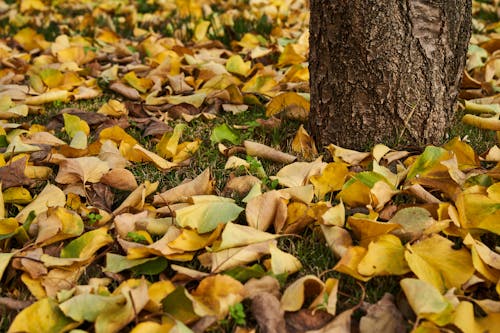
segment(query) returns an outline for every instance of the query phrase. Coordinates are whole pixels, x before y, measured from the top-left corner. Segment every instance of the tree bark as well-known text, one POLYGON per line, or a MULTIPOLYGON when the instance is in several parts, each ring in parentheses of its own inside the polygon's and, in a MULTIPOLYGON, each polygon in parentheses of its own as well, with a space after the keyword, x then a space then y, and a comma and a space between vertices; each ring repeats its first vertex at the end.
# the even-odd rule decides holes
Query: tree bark
POLYGON ((311 133, 321 145, 332 143, 348 148, 362 148, 375 143, 438 144, 453 120, 460 81, 462 76, 471 28, 471 0, 365 0, 361 1, 327 0, 311 0, 310 44, 311 106, 309 125, 311 133))

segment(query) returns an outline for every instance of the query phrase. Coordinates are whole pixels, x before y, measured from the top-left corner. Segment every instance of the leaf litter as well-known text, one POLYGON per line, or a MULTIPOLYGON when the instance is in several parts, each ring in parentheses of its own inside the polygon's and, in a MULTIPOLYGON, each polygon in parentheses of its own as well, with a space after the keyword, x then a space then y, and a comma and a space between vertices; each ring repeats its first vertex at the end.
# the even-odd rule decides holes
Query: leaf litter
MULTIPOLYGON (((422 152, 399 150, 380 144, 368 152, 358 152, 329 144, 323 156, 302 124, 288 143, 265 139, 287 123, 306 121, 309 112, 308 17, 307 1, 198 1, 184 0, 104 1, 100 2, 24 0, 0 4, 0 185, 0 252, 1 303, 9 310, 1 328, 10 332, 193 332, 209 331, 266 332, 349 332, 353 327, 362 332, 382 332, 458 330, 464 332, 493 331, 500 323, 500 185, 500 159, 497 145, 478 155, 466 141, 456 137, 440 147, 427 146, 422 152), (303 237, 313 229, 338 261, 318 276, 306 272, 304 259, 287 252, 278 240, 303 237), (342 309, 339 297, 353 297, 354 291, 342 288, 345 280, 357 279, 363 296, 371 280, 387 275, 398 277, 399 294, 387 294, 370 304, 362 295, 357 306, 342 309), (214 165, 196 169, 203 150, 217 154, 227 172, 221 176, 214 165), (189 179, 180 178, 175 185, 160 186, 161 178, 181 174, 188 169, 199 170, 189 179), (157 175, 155 179, 136 176, 136 168, 151 168, 157 175), (199 126, 211 127, 209 135, 185 134, 199 126), (92 108, 62 108, 76 103, 96 101, 92 108), (228 124, 226 114, 241 120, 228 124)), ((473 1, 474 27, 461 93, 465 124, 500 133, 498 94, 498 20, 493 19, 498 5, 473 1)))

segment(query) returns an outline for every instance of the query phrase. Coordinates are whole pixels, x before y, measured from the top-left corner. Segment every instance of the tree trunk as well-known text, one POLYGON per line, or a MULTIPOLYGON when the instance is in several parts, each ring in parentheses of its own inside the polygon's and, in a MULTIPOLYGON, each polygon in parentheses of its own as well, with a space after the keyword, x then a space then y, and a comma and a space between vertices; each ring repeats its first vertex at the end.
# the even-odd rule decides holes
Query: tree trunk
POLYGON ((348 148, 364 148, 368 145, 381 142, 390 144, 407 143, 422 145, 440 143, 446 130, 453 120, 458 90, 464 67, 471 26, 471 0, 358 0, 354 1, 334 0, 311 0, 310 46, 311 108, 309 125, 312 134, 321 145, 332 143, 348 148))

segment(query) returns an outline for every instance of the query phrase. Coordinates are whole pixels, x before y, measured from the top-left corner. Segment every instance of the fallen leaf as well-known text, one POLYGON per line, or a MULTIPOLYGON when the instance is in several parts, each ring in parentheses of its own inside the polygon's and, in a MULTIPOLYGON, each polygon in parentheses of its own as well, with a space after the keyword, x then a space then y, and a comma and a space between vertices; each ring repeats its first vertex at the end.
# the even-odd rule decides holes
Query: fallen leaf
POLYGON ((281 196, 278 191, 273 190, 273 191, 266 192, 249 200, 245 210, 247 221, 250 226, 259 230, 264 231, 268 229, 274 221, 278 207, 281 203, 281 196))
POLYGON ((453 320, 453 307, 448 300, 446 300, 434 286, 422 280, 410 278, 405 278, 400 281, 400 284, 412 309, 418 316, 429 320, 441 326, 448 324, 453 320))
POLYGON ((468 250, 463 248, 459 250, 453 249, 453 242, 437 234, 433 234, 428 238, 424 239, 412 244, 407 244, 407 250, 405 253, 405 257, 411 270, 422 280, 432 285, 440 291, 444 291, 453 287, 459 289, 471 277, 475 270, 472 264, 472 259, 468 250))
POLYGON ((251 156, 264 158, 275 162, 288 164, 296 160, 297 157, 289 154, 284 153, 280 151, 259 143, 254 142, 246 140, 245 139, 244 144, 247 154, 251 156))
POLYGON ((89 182, 92 183, 96 183, 100 181, 103 175, 107 173, 110 169, 108 163, 99 159, 99 158, 91 156, 86 157, 64 159, 59 165, 59 171, 56 177, 55 181, 64 184, 70 184, 80 182, 85 183, 89 182))
POLYGON ((195 290, 191 294, 194 301, 193 304, 194 311, 200 316, 214 315, 218 318, 224 318, 229 312, 229 307, 238 303, 245 297, 243 285, 238 281, 226 275, 214 275, 203 279, 195 290))
POLYGON ((236 219, 243 209, 232 202, 225 200, 216 200, 212 201, 194 204, 190 206, 176 210, 176 220, 179 225, 183 227, 190 227, 195 229, 200 233, 210 232, 216 228, 218 224, 225 223, 236 220, 236 219))
POLYGON ((120 190, 131 191, 137 188, 138 185, 134 176, 129 170, 122 168, 114 168, 103 175, 100 180, 103 183, 120 190))

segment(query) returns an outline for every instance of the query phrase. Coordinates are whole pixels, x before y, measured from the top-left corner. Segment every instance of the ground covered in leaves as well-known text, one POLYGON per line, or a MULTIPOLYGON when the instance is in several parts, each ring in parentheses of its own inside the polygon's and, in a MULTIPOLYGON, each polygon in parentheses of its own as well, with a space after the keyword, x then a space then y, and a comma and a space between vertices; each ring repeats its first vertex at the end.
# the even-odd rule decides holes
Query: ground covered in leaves
POLYGON ((500 43, 497 4, 474 1, 474 29, 461 96, 463 125, 457 125, 444 145, 405 149, 379 144, 363 153, 332 145, 317 148, 303 126, 309 112, 308 35, 309 14, 305 0, 212 1, 208 0, 66 1, 23 0, 0 2, 0 226, 1 330, 11 332, 305 332, 442 332, 492 332, 500 326, 500 149, 494 145, 495 131, 499 131, 500 43))

